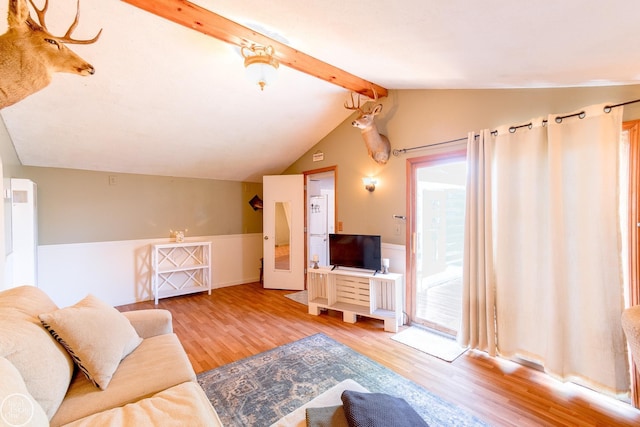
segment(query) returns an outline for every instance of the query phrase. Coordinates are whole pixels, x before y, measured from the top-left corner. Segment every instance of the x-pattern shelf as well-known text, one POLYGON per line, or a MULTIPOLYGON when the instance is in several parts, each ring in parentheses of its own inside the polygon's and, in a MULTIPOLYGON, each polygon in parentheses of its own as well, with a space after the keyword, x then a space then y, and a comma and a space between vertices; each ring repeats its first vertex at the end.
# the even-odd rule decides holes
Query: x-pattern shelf
POLYGON ((160 244, 152 245, 152 267, 153 271, 152 282, 155 304, 157 304, 159 298, 180 295, 197 292, 207 291, 211 295, 211 273, 210 268, 211 242, 186 242, 182 243, 160 244))
POLYGON ((204 256, 199 256, 199 254, 203 255, 203 245, 190 245, 188 246, 176 246, 158 249, 158 266, 162 272, 166 264, 170 264, 168 271, 173 271, 177 268, 190 268, 193 266, 202 266, 205 262, 204 256), (194 263, 189 263, 192 259, 194 263))

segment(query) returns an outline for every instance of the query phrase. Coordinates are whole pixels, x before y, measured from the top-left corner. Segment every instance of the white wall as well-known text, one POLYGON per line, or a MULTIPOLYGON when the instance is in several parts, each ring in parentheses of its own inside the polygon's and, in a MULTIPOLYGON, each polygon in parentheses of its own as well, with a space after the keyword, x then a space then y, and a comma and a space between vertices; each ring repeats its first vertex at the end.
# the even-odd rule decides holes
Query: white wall
MULTIPOLYGON (((48 245, 38 246, 38 267, 39 287, 45 291, 59 307, 72 305, 90 293, 110 304, 116 306, 152 299, 151 276, 151 244, 170 243, 170 239, 147 239, 139 240, 48 245)), ((262 255, 262 233, 191 237, 184 241, 203 240, 212 242, 212 288, 217 288, 258 281, 259 277, 260 259, 262 255)))
POLYGON ((382 258, 389 258, 390 262, 389 271, 393 273, 397 273, 402 274, 406 277, 406 249, 404 245, 393 244, 387 243, 382 243, 381 248, 381 252, 382 258))
POLYGON ((386 243, 382 243, 381 248, 381 252, 382 258, 389 258, 390 262, 389 271, 393 273, 398 273, 403 275, 402 287, 402 308, 406 307, 406 285, 405 287, 406 279, 406 249, 404 245, 386 243))

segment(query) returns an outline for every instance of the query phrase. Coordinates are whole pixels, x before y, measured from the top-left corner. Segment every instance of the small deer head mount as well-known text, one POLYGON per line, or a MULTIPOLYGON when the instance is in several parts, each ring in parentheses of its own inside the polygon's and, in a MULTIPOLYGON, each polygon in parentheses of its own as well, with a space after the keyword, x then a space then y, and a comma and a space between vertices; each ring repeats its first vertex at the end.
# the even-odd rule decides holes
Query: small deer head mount
POLYGON ((42 89, 48 85, 54 72, 66 72, 84 76, 94 74, 94 67, 65 46, 65 43, 72 44, 90 44, 97 41, 102 30, 93 38, 89 40, 75 40, 70 36, 78 24, 79 14, 79 0, 75 18, 65 35, 60 37, 49 34, 45 24, 45 15, 49 5, 47 0, 41 10, 36 7, 33 0, 29 0, 37 15, 39 23, 35 22, 31 17, 27 0, 9 0, 8 17, 9 30, 0 37, 0 109, 11 105, 42 89))
MULTIPOLYGON (((383 165, 386 164, 389 158, 391 149, 390 143, 387 137, 379 133, 374 120, 376 115, 382 110, 382 104, 378 104, 373 108, 365 111, 361 106, 360 94, 357 94, 357 103, 354 99, 354 93, 351 91, 351 105, 345 102, 344 107, 350 110, 355 110, 360 112, 360 116, 352 122, 352 126, 361 129, 361 133, 368 151, 368 155, 376 162, 383 165)), ((374 90, 374 103, 377 99, 377 94, 374 90)))

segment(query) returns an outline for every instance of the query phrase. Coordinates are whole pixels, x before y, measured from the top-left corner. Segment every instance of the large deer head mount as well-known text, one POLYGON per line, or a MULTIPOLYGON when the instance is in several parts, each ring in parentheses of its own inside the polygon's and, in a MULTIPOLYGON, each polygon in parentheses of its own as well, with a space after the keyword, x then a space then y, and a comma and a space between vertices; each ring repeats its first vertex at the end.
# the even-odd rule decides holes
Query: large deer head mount
POLYGON ((50 1, 46 0, 41 10, 34 5, 33 0, 29 0, 35 11, 38 19, 38 24, 31 18, 27 0, 9 0, 8 17, 9 28, 7 32, 0 36, 0 109, 9 106, 46 87, 50 83, 53 72, 66 72, 84 76, 94 74, 95 68, 64 45, 67 44, 90 44, 96 42, 101 34, 102 30, 93 38, 89 40, 75 40, 70 36, 78 24, 79 18, 79 0, 78 1, 75 19, 64 36, 59 37, 51 34, 46 28, 45 17, 50 1))
MULTIPOLYGON (((352 126, 361 129, 361 133, 368 151, 368 155, 376 162, 383 165, 387 163, 390 155, 391 147, 390 143, 387 137, 379 133, 374 120, 376 115, 382 110, 382 104, 377 104, 373 108, 365 110, 361 105, 361 101, 360 94, 357 94, 357 102, 354 98, 354 93, 351 91, 351 105, 345 102, 344 107, 350 110, 356 110, 361 114, 352 122, 352 126)), ((373 102, 377 101, 377 94, 374 90, 374 97, 373 102)))

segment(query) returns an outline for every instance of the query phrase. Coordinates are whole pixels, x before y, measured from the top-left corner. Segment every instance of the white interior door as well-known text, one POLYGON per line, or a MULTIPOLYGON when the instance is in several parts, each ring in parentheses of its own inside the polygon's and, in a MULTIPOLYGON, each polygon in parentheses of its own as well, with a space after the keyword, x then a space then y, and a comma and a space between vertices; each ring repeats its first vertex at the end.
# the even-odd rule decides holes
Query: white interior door
POLYGON ((304 290, 304 175, 263 176, 263 193, 264 197, 263 220, 264 287, 268 289, 281 289, 304 290))

